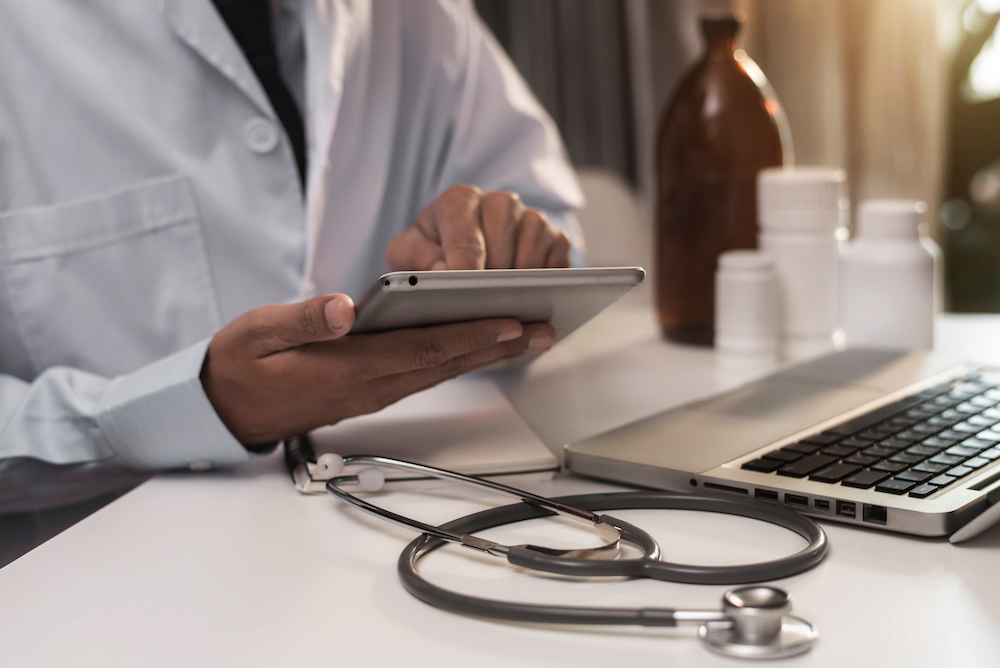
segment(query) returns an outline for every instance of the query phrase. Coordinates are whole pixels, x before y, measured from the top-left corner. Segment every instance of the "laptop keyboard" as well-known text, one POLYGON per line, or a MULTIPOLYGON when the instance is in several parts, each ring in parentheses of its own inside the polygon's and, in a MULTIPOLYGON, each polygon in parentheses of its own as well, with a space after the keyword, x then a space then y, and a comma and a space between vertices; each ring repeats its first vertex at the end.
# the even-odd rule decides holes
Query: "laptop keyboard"
POLYGON ((925 498, 1000 458, 1000 389, 993 378, 988 379, 973 371, 847 421, 833 428, 777 449, 742 465, 743 469, 863 489, 874 488, 876 492, 925 498))

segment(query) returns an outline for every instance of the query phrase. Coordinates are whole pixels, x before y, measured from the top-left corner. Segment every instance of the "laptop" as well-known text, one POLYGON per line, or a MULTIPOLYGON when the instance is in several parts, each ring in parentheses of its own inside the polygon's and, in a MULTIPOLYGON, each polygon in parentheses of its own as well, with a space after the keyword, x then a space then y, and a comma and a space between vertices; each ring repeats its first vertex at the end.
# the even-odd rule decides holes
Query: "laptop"
POLYGON ((566 468, 582 475, 647 487, 720 495, 778 504, 817 518, 923 536, 951 535, 985 510, 1000 490, 1000 370, 968 364, 937 370, 927 368, 927 354, 868 349, 851 349, 795 366, 714 397, 666 411, 564 447, 566 468))

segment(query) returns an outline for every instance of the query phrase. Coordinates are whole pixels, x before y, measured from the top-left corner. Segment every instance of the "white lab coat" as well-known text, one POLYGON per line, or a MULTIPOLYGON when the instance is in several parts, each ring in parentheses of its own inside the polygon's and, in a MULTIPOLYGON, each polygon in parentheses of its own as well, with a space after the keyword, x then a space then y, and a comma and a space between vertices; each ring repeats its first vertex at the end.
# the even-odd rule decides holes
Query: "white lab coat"
POLYGON ((360 295, 385 268, 383 249, 440 192, 456 182, 514 191, 575 234, 571 214, 582 198, 554 127, 465 0, 280 0, 279 51, 283 67, 305 110, 309 171, 303 199, 290 146, 261 86, 209 0, 0 0, 0 510, 68 501, 119 484, 126 470, 236 465, 249 457, 213 412, 198 378, 209 338, 219 327, 251 307, 332 292, 360 295))

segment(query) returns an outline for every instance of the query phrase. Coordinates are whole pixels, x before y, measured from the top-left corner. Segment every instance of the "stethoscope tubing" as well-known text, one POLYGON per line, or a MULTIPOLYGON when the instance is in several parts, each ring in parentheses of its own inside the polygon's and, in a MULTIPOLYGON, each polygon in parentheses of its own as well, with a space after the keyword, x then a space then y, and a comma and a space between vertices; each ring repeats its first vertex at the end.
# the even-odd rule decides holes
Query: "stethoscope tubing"
MULTIPOLYGON (((644 577, 681 583, 721 585, 753 583, 788 577, 812 568, 824 557, 829 545, 823 530, 813 521, 783 508, 720 498, 648 491, 556 497, 552 501, 591 511, 637 509, 677 509, 725 513, 770 522, 794 531, 810 543, 797 553, 776 560, 733 566, 702 566, 672 563, 649 558, 625 559, 606 562, 560 558, 545 560, 544 555, 522 554, 528 550, 518 550, 516 559, 507 554, 511 564, 578 577, 613 576, 644 577), (565 567, 555 570, 559 563, 566 563, 565 567)), ((423 535, 406 545, 397 562, 397 572, 404 587, 417 598, 438 608, 467 615, 521 622, 617 625, 676 626, 675 610, 667 608, 608 608, 533 604, 483 598, 455 592, 431 583, 418 573, 419 560, 447 543, 443 540, 423 535)), ((549 516, 553 513, 523 503, 519 503, 478 512, 442 525, 441 529, 461 533, 471 533, 520 521, 549 516)))

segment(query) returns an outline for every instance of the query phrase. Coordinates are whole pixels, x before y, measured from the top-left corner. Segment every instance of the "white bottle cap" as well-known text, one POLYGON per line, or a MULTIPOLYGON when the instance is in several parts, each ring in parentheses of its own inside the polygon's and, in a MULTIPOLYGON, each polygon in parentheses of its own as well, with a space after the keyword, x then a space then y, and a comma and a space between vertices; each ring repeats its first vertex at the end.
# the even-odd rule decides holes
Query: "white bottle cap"
POLYGON ((922 217, 928 208, 923 201, 900 199, 873 199, 864 201, 859 205, 857 233, 858 237, 892 239, 919 239, 919 230, 922 217))
POLYGON ((734 353, 738 355, 761 356, 771 360, 776 359, 778 342, 778 311, 779 289, 778 278, 772 258, 762 252, 753 250, 735 250, 720 254, 716 285, 716 348, 720 354, 734 353))
POLYGON ((841 169, 825 167, 779 167, 763 169, 757 176, 757 201, 761 227, 766 229, 809 230, 831 231, 843 223, 848 204, 846 197, 846 173, 841 169), (827 213, 834 215, 808 215, 827 213))

